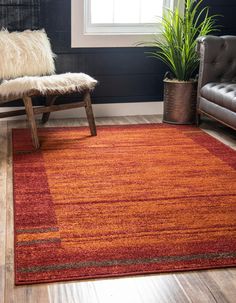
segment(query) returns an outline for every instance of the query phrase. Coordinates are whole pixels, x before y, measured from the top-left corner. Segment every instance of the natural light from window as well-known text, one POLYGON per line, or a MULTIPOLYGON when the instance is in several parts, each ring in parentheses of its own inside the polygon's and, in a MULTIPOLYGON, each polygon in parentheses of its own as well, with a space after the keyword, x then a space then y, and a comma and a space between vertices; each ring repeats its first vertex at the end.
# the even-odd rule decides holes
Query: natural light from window
POLYGON ((163 0, 90 0, 90 12, 91 24, 134 24, 155 23, 157 16, 162 16, 163 6, 163 0))

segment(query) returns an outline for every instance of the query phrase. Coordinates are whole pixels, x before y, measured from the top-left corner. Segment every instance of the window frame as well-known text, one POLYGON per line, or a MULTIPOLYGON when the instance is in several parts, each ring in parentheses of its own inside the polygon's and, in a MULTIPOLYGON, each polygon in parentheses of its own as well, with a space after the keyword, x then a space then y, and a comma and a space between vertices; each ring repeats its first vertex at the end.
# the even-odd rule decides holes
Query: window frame
MULTIPOLYGON (((95 27, 98 29, 92 31, 86 30, 87 20, 86 21, 87 14, 86 10, 87 0, 71 0, 71 47, 74 48, 93 47, 91 48, 108 47, 135 47, 141 41, 145 43, 153 39, 153 34, 158 32, 158 24, 152 25, 148 27, 144 26, 141 26, 141 28, 146 29, 140 32, 137 26, 134 31, 129 32, 125 31, 121 32, 119 27, 118 29, 111 32, 102 31, 100 27, 100 31, 98 26, 95 27), (151 28, 153 28, 153 32, 149 32, 151 28)), ((178 0, 169 0, 170 4, 172 8, 176 7, 178 0)), ((181 12, 184 12, 184 0, 180 0, 180 6, 181 12)), ((127 24, 121 27, 128 27, 133 28, 135 27, 127 24)), ((111 28, 117 28, 115 26, 111 28)), ((159 29, 160 32, 160 26, 159 29)))

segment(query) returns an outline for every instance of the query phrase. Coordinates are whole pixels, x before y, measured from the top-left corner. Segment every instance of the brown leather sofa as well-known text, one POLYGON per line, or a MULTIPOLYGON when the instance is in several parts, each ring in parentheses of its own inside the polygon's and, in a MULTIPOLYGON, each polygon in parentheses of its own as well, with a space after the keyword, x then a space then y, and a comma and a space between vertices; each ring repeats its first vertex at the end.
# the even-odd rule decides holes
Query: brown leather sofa
POLYGON ((197 116, 198 115, 197 122, 199 122, 200 114, 204 114, 236 130, 236 36, 223 36, 219 37, 213 36, 206 36, 198 39, 198 51, 200 58, 200 65, 198 85, 197 116))

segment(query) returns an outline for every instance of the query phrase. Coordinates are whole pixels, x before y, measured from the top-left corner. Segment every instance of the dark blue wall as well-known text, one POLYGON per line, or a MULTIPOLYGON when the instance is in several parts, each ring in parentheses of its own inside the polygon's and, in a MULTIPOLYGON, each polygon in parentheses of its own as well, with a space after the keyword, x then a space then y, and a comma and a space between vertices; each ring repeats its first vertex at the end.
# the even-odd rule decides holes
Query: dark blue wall
POLYGON ((40 0, 0 0, 0 27, 8 28, 10 30, 22 30, 26 28, 30 28, 33 29, 38 28, 39 24, 40 16, 40 0))
MULTIPOLYGON (((144 52, 149 50, 146 48, 104 48, 71 49, 70 45, 71 29, 71 13, 70 0, 0 0, 0 5, 5 6, 6 12, 6 2, 21 5, 20 10, 24 19, 27 14, 24 10, 24 5, 31 6, 32 16, 31 21, 25 19, 25 26, 23 21, 8 23, 10 30, 27 28, 31 24, 31 28, 40 27, 45 28, 51 40, 54 52, 58 54, 57 63, 57 72, 84 72, 89 74, 99 80, 100 84, 95 90, 93 98, 94 103, 119 102, 132 102, 162 100, 163 88, 162 80, 167 67, 159 61, 148 57, 144 52), (38 2, 40 2, 40 10, 38 7, 38 2)), ((236 0, 205 0, 204 4, 209 5, 211 9, 211 14, 221 14, 225 17, 220 18, 220 22, 222 26, 220 34, 236 34, 236 20, 234 13, 236 10, 236 0)), ((6 25, 6 15, 4 18, 4 10, 0 6, 2 25, 6 25)), ((12 9, 8 5, 8 12, 12 9)))

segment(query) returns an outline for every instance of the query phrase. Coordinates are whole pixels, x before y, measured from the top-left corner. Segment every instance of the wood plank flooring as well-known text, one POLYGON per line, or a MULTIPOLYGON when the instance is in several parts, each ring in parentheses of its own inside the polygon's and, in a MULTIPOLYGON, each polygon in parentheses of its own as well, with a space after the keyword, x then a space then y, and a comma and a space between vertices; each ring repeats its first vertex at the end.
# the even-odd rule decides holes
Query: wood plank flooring
MULTIPOLYGON (((0 124, 0 303, 119 303, 183 303, 187 302, 196 303, 232 303, 236 302, 236 268, 183 272, 179 273, 150 275, 134 277, 92 280, 77 282, 42 284, 30 286, 14 286, 13 233, 13 208, 12 185, 11 128, 26 127, 26 121, 1 121, 0 124)), ((208 133, 229 146, 236 150, 236 132, 216 123, 207 120, 200 126, 208 133)), ((156 123, 161 122, 161 116, 132 116, 128 117, 122 117, 100 118, 96 119, 98 125, 125 124, 150 123, 156 123)), ((66 120, 51 120, 47 123, 46 127, 87 125, 86 119, 68 119, 66 120)))

